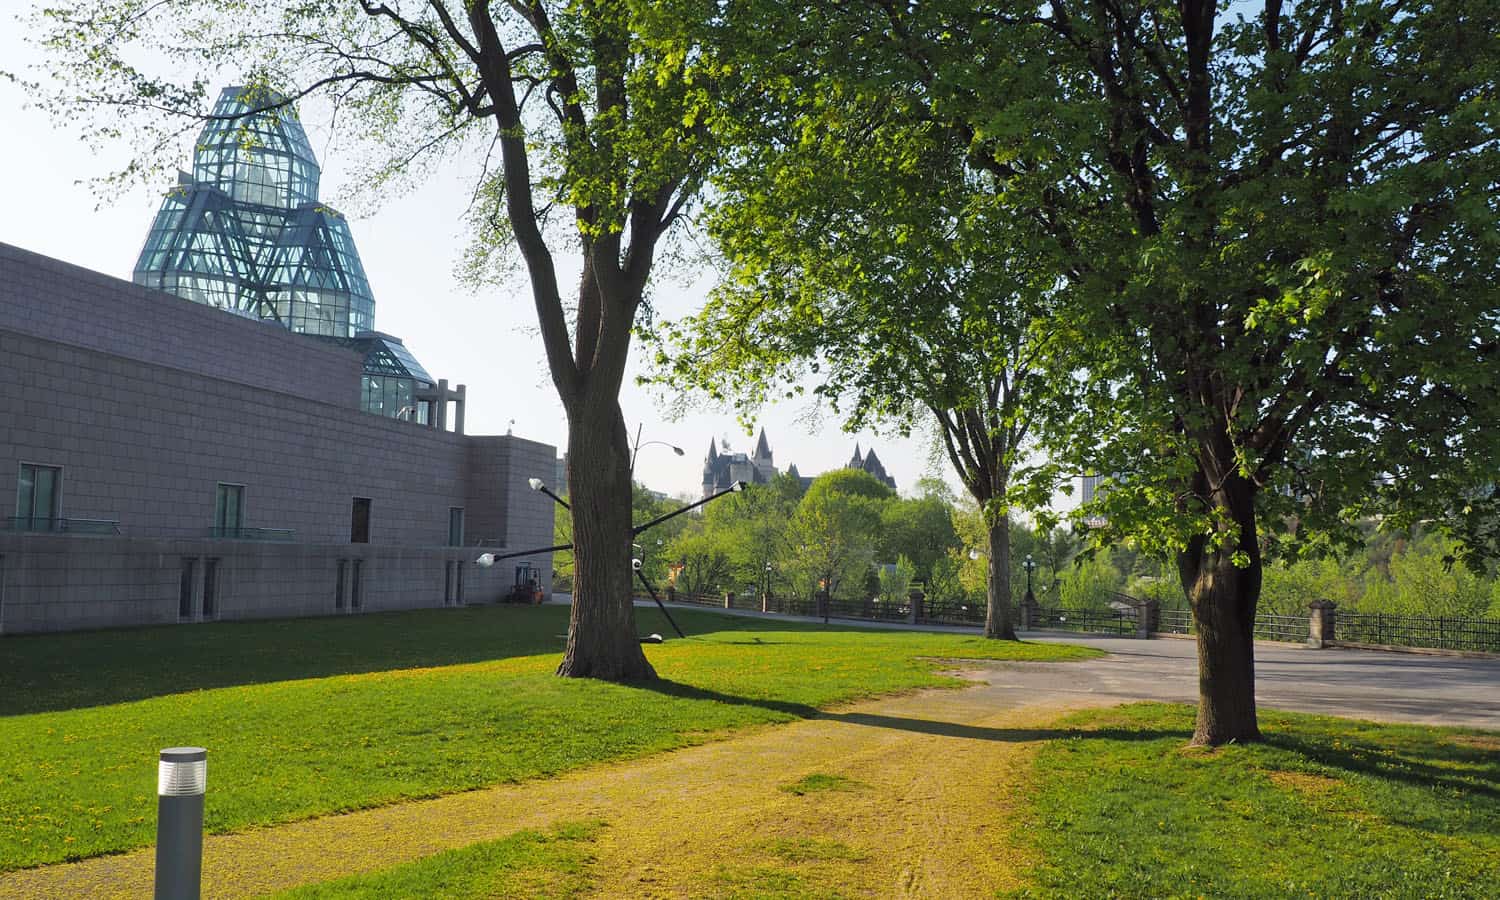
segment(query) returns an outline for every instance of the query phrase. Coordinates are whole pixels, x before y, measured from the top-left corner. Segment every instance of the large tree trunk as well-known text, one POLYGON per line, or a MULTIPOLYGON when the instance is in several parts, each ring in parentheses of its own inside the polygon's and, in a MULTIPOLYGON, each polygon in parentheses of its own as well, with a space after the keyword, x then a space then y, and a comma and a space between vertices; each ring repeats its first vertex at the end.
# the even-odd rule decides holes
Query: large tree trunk
POLYGON ((988 546, 989 550, 987 580, 988 605, 985 629, 985 638, 1017 640, 1012 619, 1010 575, 1010 536, 1008 514, 988 526, 988 546))
POLYGON ((1262 563, 1259 551, 1254 514, 1254 487, 1238 474, 1227 476, 1214 500, 1239 527, 1239 541, 1213 550, 1204 538, 1195 538, 1178 558, 1179 570, 1196 622, 1199 675, 1199 704, 1193 744, 1209 746, 1261 740, 1256 711, 1254 676, 1253 630, 1262 577, 1262 563), (1248 564, 1238 568, 1232 559, 1236 551, 1244 553, 1248 564))
POLYGON ((570 417, 568 447, 568 481, 572 510, 575 566, 573 599, 566 651, 557 672, 560 676, 597 678, 613 681, 649 681, 658 677, 641 650, 634 615, 631 557, 632 501, 628 435, 614 394, 594 404, 580 404, 577 422, 570 417))

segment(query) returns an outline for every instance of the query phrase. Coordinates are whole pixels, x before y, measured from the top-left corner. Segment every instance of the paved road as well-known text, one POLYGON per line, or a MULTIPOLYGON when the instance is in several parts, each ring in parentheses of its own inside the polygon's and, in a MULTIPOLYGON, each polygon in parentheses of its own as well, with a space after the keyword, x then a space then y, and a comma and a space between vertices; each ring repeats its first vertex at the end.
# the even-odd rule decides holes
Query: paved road
MULTIPOLYGON (((1257 702, 1261 706, 1376 720, 1455 725, 1500 730, 1500 660, 1463 658, 1349 649, 1312 650, 1291 645, 1256 643, 1257 702)), ((1195 702, 1197 694, 1196 642, 1170 638, 1144 640, 1085 635, 1034 635, 1027 639, 1081 643, 1108 651, 1111 656, 1079 663, 994 667, 985 677, 995 689, 1116 697, 1123 701, 1134 699, 1195 702)))
MULTIPOLYGON (((1500 730, 1500 659, 1479 659, 1337 648, 1314 650, 1294 645, 1256 642, 1257 700, 1259 706, 1375 720, 1464 726, 1500 730)), ((996 700, 1009 705, 1041 693, 1074 696, 1091 705, 1101 699, 1197 702, 1196 644, 1193 640, 1163 637, 1150 640, 1079 634, 1029 633, 1025 639, 1084 644, 1110 652, 1111 656, 1084 662, 986 666, 986 679, 996 694, 1014 694, 996 700)), ((859 623, 835 620, 838 626, 908 628, 902 623, 859 623)), ((974 633, 973 628, 925 627, 921 629, 974 633)), ((761 613, 736 610, 724 613, 761 618, 761 613)), ((554 598, 565 603, 572 598, 559 594, 554 598)), ((763 616, 781 621, 798 617, 763 616)))

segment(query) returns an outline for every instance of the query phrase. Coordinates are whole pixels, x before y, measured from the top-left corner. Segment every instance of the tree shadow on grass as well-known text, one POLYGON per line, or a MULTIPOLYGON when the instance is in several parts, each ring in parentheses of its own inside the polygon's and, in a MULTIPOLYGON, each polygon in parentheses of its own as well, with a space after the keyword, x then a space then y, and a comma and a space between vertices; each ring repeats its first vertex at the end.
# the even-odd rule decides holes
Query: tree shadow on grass
MULTIPOLYGON (((566 605, 521 606, 489 605, 285 619, 261 619, 0 637, 0 717, 102 706, 202 690, 398 670, 443 667, 558 654, 562 652, 570 610, 566 605)), ((679 609, 676 616, 690 634, 739 629, 745 620, 679 609)), ((762 630, 809 630, 791 623, 755 623, 762 630)), ((537 669, 550 672, 557 663, 552 659, 538 663, 537 669)), ((665 620, 649 630, 666 631, 665 620)))
MULTIPOLYGON (((1431 791, 1450 792, 1476 799, 1487 798, 1490 804, 1500 800, 1500 755, 1491 750, 1448 742, 1430 741, 1405 751, 1392 749, 1388 744, 1364 739, 1356 733, 1338 735, 1339 746, 1334 746, 1331 737, 1311 736, 1295 731, 1282 731, 1266 734, 1267 745, 1294 753, 1318 765, 1431 791), (1423 759, 1449 764, 1444 766, 1423 759)), ((1500 818, 1500 806, 1491 817, 1491 828, 1500 818)))
POLYGON ((869 727, 892 729, 937 736, 1011 743, 1079 738, 1131 741, 1150 741, 1171 737, 1185 742, 1191 732, 1175 729, 1110 727, 1099 729, 1056 727, 1018 728, 995 728, 934 720, 860 712, 823 711, 811 705, 729 694, 662 679, 635 685, 640 688, 683 699, 704 700, 728 704, 750 706, 802 719, 829 721, 869 727))

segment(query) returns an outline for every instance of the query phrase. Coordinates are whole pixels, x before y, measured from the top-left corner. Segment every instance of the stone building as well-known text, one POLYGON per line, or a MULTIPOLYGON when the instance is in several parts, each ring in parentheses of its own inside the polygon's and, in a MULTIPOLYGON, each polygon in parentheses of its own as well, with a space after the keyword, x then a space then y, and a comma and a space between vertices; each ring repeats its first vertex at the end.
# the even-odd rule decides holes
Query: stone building
MULTIPOLYGON (((343 217, 317 203, 317 167, 294 116, 284 111, 273 124, 247 119, 264 146, 249 149, 205 128, 191 174, 167 196, 130 283, 0 243, 0 498, 15 496, 15 516, 0 519, 0 633, 449 606, 500 598, 519 580, 535 578, 550 592, 551 554, 537 554, 482 570, 471 564, 481 551, 519 551, 553 544, 553 506, 526 481, 554 473, 556 448, 514 436, 472 436, 464 433, 465 392, 431 378, 397 338, 373 331, 373 297, 343 217)), ((219 101, 226 110, 246 99, 232 88, 219 101)))
MULTIPOLYGON (((737 480, 752 484, 769 483, 778 473, 764 428, 761 428, 753 454, 731 453, 726 444, 721 451, 717 443, 711 440, 709 450, 704 462, 702 496, 706 497, 728 488, 737 480)), ((854 455, 846 467, 866 471, 895 491, 897 483, 888 474, 873 449, 864 454, 856 443, 854 455)), ((793 463, 787 470, 787 474, 798 479, 804 491, 817 476, 802 476, 793 463)))
POLYGON ((873 448, 863 455, 857 443, 854 453, 846 468, 856 469, 864 471, 871 475, 893 490, 896 490, 896 483, 893 477, 889 476, 873 448))

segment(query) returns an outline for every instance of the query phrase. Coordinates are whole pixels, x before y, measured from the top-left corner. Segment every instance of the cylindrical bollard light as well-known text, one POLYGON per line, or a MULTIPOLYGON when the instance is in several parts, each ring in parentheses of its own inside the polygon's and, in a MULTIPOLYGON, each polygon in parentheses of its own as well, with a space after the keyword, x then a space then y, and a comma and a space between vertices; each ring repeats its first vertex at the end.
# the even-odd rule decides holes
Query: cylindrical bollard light
POLYGON ((206 787, 206 751, 203 747, 166 748, 160 752, 158 788, 158 827, 156 851, 155 900, 200 900, 204 802, 206 787))

